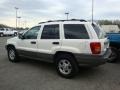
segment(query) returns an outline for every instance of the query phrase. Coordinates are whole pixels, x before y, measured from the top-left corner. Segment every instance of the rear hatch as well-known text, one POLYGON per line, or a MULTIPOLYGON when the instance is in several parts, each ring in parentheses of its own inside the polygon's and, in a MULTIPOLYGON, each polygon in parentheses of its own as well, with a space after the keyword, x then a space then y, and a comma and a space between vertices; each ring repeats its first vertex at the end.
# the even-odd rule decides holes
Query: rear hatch
POLYGON ((104 54, 109 47, 109 41, 106 36, 105 32, 97 25, 96 24, 92 24, 92 26, 96 33, 98 38, 98 42, 102 43, 101 44, 101 54, 104 54))

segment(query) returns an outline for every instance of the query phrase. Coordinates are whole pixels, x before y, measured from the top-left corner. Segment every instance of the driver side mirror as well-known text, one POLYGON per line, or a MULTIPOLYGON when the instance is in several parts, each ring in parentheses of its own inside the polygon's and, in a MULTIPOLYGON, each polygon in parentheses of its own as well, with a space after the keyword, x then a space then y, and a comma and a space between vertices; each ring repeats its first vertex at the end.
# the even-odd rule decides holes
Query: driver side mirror
POLYGON ((19 40, 20 39, 24 39, 24 35, 20 33, 18 35, 19 40))

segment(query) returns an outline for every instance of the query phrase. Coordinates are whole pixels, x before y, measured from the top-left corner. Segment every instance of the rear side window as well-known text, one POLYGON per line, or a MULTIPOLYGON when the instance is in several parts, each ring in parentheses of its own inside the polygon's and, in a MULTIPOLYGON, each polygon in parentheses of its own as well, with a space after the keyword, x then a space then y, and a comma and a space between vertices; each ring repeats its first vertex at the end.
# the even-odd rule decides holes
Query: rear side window
POLYGON ((89 39, 89 36, 85 27, 83 24, 64 24, 64 27, 65 39, 89 39))
POLYGON ((59 35, 59 25, 58 24, 56 25, 45 25, 42 33, 41 39, 59 39, 60 38, 59 35))
POLYGON ((98 37, 100 36, 100 29, 97 25, 93 24, 92 25, 98 37))

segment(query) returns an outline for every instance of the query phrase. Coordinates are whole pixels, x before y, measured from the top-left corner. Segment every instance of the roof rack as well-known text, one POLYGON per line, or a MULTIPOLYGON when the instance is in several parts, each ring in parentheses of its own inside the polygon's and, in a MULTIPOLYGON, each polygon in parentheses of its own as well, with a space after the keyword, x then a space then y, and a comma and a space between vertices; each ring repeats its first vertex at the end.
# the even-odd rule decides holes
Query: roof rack
POLYGON ((82 19, 70 19, 68 20, 51 20, 44 22, 40 22, 39 24, 50 22, 58 22, 71 21, 77 21, 84 22, 88 22, 86 20, 82 19))
POLYGON ((45 22, 41 22, 38 24, 47 23, 45 22))

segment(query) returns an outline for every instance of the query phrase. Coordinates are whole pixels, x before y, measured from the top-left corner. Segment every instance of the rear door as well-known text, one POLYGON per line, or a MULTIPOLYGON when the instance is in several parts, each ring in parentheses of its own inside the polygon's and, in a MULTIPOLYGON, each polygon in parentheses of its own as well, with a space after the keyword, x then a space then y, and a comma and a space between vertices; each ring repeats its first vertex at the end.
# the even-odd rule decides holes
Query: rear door
POLYGON ((89 48, 88 43, 90 39, 89 34, 87 30, 85 25, 83 24, 63 24, 64 36, 64 38, 62 44, 62 49, 74 53, 78 53, 76 52, 84 54, 82 53, 88 53, 89 52, 89 48))
POLYGON ((53 55, 55 51, 59 49, 61 45, 60 32, 60 25, 58 24, 54 24, 50 25, 44 25, 43 27, 43 31, 42 31, 40 39, 38 41, 38 48, 40 55, 39 55, 41 59, 47 60, 47 61, 51 62, 52 56, 53 55))

